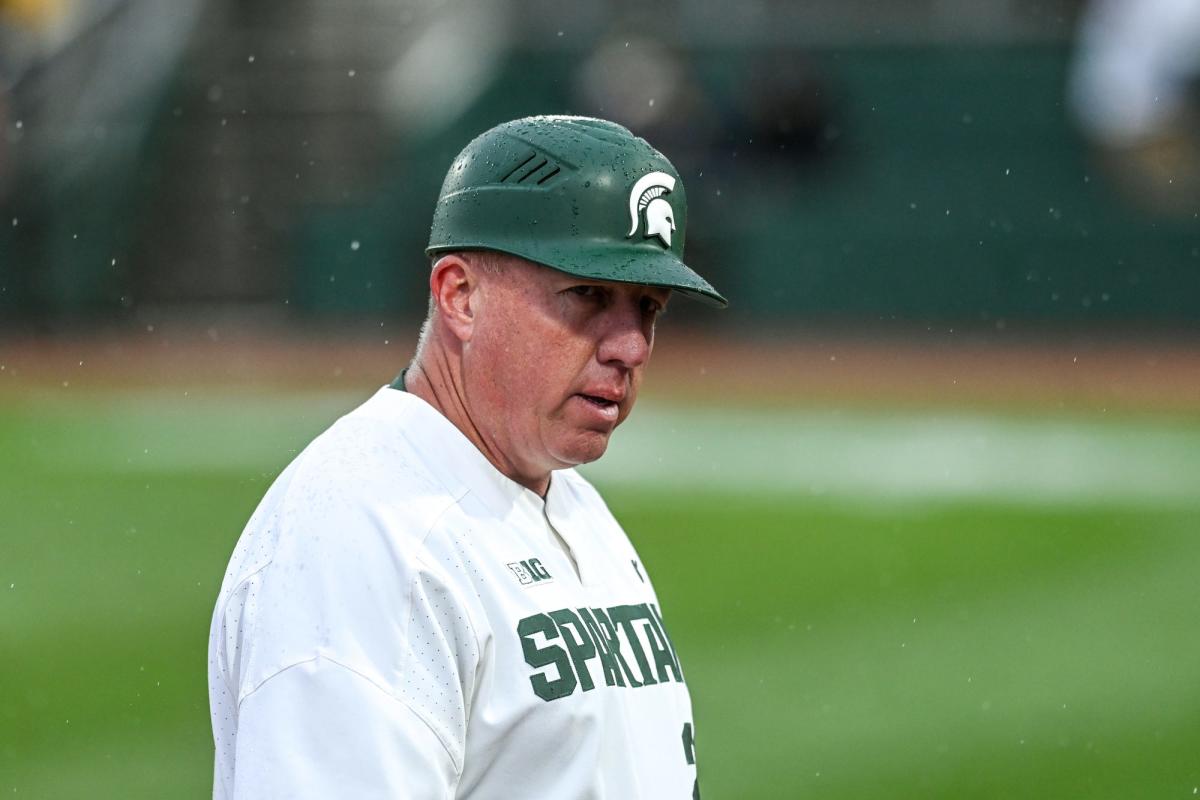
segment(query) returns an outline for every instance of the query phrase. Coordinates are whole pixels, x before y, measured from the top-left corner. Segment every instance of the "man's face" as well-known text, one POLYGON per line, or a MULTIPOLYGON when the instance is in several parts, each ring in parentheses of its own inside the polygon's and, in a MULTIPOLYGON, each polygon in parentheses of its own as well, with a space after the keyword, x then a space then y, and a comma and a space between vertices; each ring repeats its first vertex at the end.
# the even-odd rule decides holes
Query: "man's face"
POLYGON ((630 413, 653 345, 655 320, 668 302, 670 289, 578 278, 515 258, 499 258, 500 270, 482 272, 472 334, 462 349, 466 400, 471 418, 490 449, 502 455, 513 474, 533 481, 553 470, 593 461, 605 452, 610 434, 630 413))

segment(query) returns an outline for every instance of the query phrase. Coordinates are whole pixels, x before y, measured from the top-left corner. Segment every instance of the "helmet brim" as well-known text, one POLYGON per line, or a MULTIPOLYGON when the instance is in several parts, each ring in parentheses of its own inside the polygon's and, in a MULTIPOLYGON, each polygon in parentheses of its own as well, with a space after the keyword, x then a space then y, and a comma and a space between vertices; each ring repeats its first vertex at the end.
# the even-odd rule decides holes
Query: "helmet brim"
POLYGON ((728 301, 711 284, 667 250, 644 248, 629 248, 615 252, 611 244, 606 242, 589 245, 573 241, 559 248, 553 242, 541 242, 536 251, 490 243, 451 245, 427 248, 427 255, 464 250, 487 250, 506 253, 561 272, 589 279, 668 288, 711 306, 726 308, 728 301))

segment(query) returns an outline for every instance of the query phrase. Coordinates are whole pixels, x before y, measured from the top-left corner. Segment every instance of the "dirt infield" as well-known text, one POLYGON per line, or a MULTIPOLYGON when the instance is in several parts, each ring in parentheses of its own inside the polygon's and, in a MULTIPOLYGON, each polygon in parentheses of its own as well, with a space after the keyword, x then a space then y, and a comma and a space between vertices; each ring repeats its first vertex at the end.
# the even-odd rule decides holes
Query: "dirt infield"
MULTIPOLYGON (((1200 342, 1148 338, 1096 341, 1061 335, 1021 341, 928 335, 891 338, 792 332, 753 339, 735 339, 676 329, 661 333, 643 395, 664 401, 713 404, 925 406, 1062 409, 1068 411, 1149 411, 1200 414, 1200 342)), ((394 331, 352 335, 296 332, 228 331, 191 326, 46 338, 0 339, 0 396, 72 389, 118 390, 189 386, 358 390, 377 386, 391 379, 411 356, 415 326, 393 325, 394 331)))

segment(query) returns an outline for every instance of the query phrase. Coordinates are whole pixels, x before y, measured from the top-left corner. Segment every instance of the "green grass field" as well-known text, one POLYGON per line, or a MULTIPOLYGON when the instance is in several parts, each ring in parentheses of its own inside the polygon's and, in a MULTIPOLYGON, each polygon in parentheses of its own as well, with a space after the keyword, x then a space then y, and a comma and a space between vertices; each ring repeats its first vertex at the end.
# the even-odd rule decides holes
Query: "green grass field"
MULTIPOLYGON (((682 410, 650 406, 637 412, 593 473, 653 574, 693 695, 702 786, 705 798, 1183 798, 1200 792, 1200 420, 1183 418, 919 413, 682 410)), ((241 526, 274 474, 313 435, 360 398, 346 395, 238 393, 178 389, 151 394, 36 394, 0 397, 0 795, 30 798, 201 798, 211 791, 211 748, 205 679, 207 628, 225 563, 241 526)))

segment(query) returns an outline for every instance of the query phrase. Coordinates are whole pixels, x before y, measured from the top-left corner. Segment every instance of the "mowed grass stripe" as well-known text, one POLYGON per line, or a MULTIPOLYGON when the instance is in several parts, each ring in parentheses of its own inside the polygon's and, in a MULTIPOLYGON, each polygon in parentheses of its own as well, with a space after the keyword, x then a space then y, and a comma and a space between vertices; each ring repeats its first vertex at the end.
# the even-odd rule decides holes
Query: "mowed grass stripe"
MULTIPOLYGON (((1200 506, 1200 422, 1146 417, 1112 419, 1022 415, 1007 417, 970 413, 893 413, 835 410, 702 410, 643 405, 616 434, 605 458, 583 471, 603 485, 647 485, 661 490, 746 492, 840 497, 883 504, 912 499, 997 499, 1017 503, 1161 503, 1200 506)), ((172 392, 109 394, 94 398, 52 394, 10 409, 5 415, 11 427, 0 432, 11 452, 48 468, 132 471, 254 470, 272 476, 313 437, 371 393, 236 394, 181 390, 172 392)))
POLYGON ((44 469, 145 473, 191 473, 207 471, 278 473, 311 439, 370 396, 371 390, 350 394, 342 392, 234 392, 197 389, 164 391, 40 396, 0 406, 0 441, 15 454, 44 469))
POLYGON ((646 484, 660 488, 838 497, 885 502, 908 499, 995 499, 1017 503, 1143 503, 1200 504, 1200 423, 1149 418, 1081 419, 1051 415, 1011 417, 965 413, 890 413, 855 411, 779 411, 667 409, 652 406, 638 409, 617 433, 606 457, 584 470, 598 482, 610 484, 646 484))

